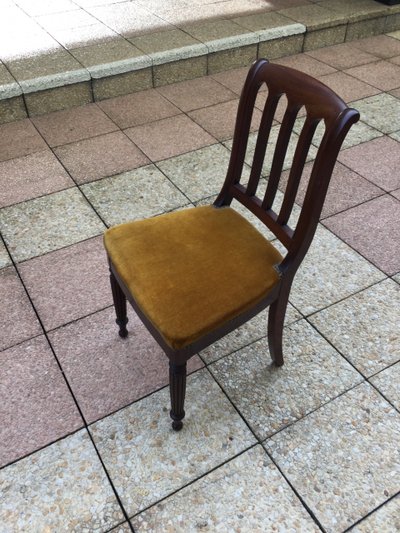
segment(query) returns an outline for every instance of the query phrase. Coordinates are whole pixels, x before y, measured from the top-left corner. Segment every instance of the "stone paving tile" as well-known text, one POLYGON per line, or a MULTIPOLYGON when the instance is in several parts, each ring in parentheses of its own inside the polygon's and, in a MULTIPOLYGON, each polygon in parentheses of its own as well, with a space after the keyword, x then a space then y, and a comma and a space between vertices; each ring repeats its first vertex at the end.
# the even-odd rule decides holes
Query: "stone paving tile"
POLYGON ((389 367, 371 378, 370 382, 375 385, 384 396, 400 411, 400 392, 399 388, 400 376, 400 362, 389 367))
POLYGON ((229 70, 214 74, 211 75, 211 78, 223 85, 238 96, 240 95, 243 88, 248 71, 248 67, 244 67, 242 68, 229 70))
POLYGON ((303 320, 285 328, 283 349, 285 362, 284 367, 278 368, 272 364, 269 354, 267 339, 262 339, 231 355, 225 357, 208 367, 231 400, 259 438, 264 439, 306 415, 361 381, 361 376, 308 324, 303 320))
POLYGON ((330 66, 323 62, 317 60, 306 53, 303 53, 281 58, 273 62, 275 63, 292 68, 299 70, 307 74, 315 77, 322 76, 336 72, 336 69, 330 66))
POLYGON ((153 161, 157 161, 165 159, 204 147, 215 143, 216 139, 213 137, 186 115, 177 115, 154 122, 125 130, 126 135, 153 161))
POLYGON ((385 133, 391 133, 398 130, 398 125, 400 122, 400 101, 392 95, 383 93, 378 95, 372 96, 359 101, 352 102, 352 107, 356 108, 359 111, 363 121, 374 128, 385 133))
POLYGON ((384 195, 357 206, 347 211, 324 220, 324 224, 341 239, 346 242, 388 275, 392 275, 398 272, 400 268, 400 257, 398 252, 400 244, 400 202, 390 195, 384 195))
POLYGON ((400 496, 397 496, 383 506, 351 529, 351 533, 371 533, 375 532, 384 533, 397 533, 400 528, 400 496))
POLYGON ((0 161, 21 157, 32 153, 45 150, 47 146, 45 142, 32 123, 28 118, 23 120, 0 125, 0 161))
POLYGON ((190 111, 237 98, 236 94, 224 87, 219 83, 210 77, 205 77, 158 88, 158 91, 180 109, 185 112, 190 111))
POLYGON ((352 45, 356 48, 381 58, 389 58, 395 56, 400 55, 400 41, 392 37, 385 35, 379 35, 359 40, 352 43, 352 45))
POLYGON ((10 266, 2 269, 0 272, 0 300, 2 304, 0 310, 0 321, 2 334, 0 337, 0 351, 13 345, 40 334, 42 330, 30 302, 14 268, 10 266))
POLYGON ((98 103, 99 107, 122 129, 139 125, 169 117, 180 113, 180 110, 154 89, 148 90, 109 99, 98 103))
POLYGON ((157 165, 180 190, 192 201, 196 201, 218 193, 224 181, 228 166, 230 154, 228 150, 223 146, 218 144, 208 147, 163 161, 157 165))
POLYGON ((119 35, 101 23, 96 22, 88 26, 84 26, 65 29, 52 29, 50 33, 62 46, 68 50, 72 50, 90 44, 98 44, 113 40, 118 39, 119 35))
POLYGON ((8 349, 0 353, 0 358, 2 371, 0 375, 0 389, 2 398, 1 415, 2 423, 0 429, 0 466, 3 466, 82 427, 83 423, 51 350, 44 336, 40 336, 8 349))
MULTIPOLYGON (((327 195, 322 211, 321 218, 324 218, 345 210, 380 195, 384 194, 384 191, 349 169, 340 163, 336 163, 332 176, 327 195)), ((303 174, 296 199, 296 203, 303 206, 304 197, 313 165, 309 163, 305 165, 303 174)), ((289 171, 285 171, 282 176, 280 187, 283 191, 289 176, 289 171)))
POLYGON ((17 261, 22 261, 86 239, 99 234, 106 228, 82 195, 77 189, 73 188, 2 209, 0 213, 0 229, 13 257, 17 261))
POLYGON ((391 191, 400 187, 400 177, 397 171, 400 165, 400 148, 398 142, 389 137, 385 136, 342 151, 341 151, 337 159, 359 174, 387 191, 391 191))
MULTIPOLYGON (((366 52, 355 47, 353 42, 351 43, 345 43, 306 52, 306 54, 337 69, 344 69, 369 63, 376 61, 376 56, 371 53, 366 52)), ((315 75, 312 72, 311 75, 315 75)))
MULTIPOLYGON (((201 351, 200 354, 204 361, 208 364, 217 360, 224 356, 252 343, 257 340, 267 335, 268 314, 268 310, 265 310, 252 319, 241 326, 237 329, 214 343, 209 347, 201 351)), ((300 313, 289 303, 285 320, 285 325, 288 325, 302 318, 300 313)))
POLYGON ((92 181, 136 168, 144 165, 150 162, 146 156, 132 143, 125 134, 119 131, 84 140, 58 147, 54 151, 76 182, 80 184, 92 181))
POLYGON ((185 410, 186 416, 183 428, 179 433, 172 431, 169 416, 170 402, 168 388, 163 389, 123 410, 94 424, 90 429, 105 465, 129 515, 133 515, 239 453, 255 443, 255 439, 213 379, 205 369, 188 378, 185 410))
POLYGON ((0 162, 0 207, 6 206, 71 187, 75 184, 50 150, 46 150, 28 155, 15 159, 0 162))
POLYGON ((102 237, 96 237, 27 261, 19 265, 18 269, 35 307, 46 330, 49 330, 113 304, 109 282, 109 271, 103 244, 102 237))
POLYGON ((400 467, 395 444, 399 440, 400 426, 400 416, 370 385, 363 384, 353 389, 267 441, 265 446, 285 475, 303 498, 328 533, 342 531, 353 524, 397 492, 400 467))
POLYGON ((2 495, 2 505, 0 509, 0 522, 7 525, 7 531, 13 532, 24 531, 56 531, 65 533, 89 530, 106 531, 114 525, 123 521, 123 515, 91 442, 85 429, 52 445, 0 471, 0 487, 2 495))
POLYGON ((354 365, 366 376, 370 376, 392 364, 400 359, 400 336, 399 332, 400 288, 398 284, 391 280, 387 279, 340 302, 310 317, 310 320, 327 339, 354 365))
POLYGON ((400 142, 400 130, 396 132, 390 134, 390 137, 400 142))
POLYGON ((118 526, 110 531, 110 533, 131 533, 132 530, 131 529, 127 522, 125 522, 125 523, 118 526))
POLYGON ((295 277, 290 296, 290 300, 299 311, 306 315, 310 314, 342 299, 384 278, 384 274, 377 269, 329 231, 319 226, 309 250, 295 277))
MULTIPOLYGON (((239 100, 232 100, 227 102, 226 102, 190 112, 189 116, 203 128, 216 138, 221 141, 229 139, 233 137, 239 100)), ((250 131, 258 130, 261 119, 261 112, 255 108, 253 114, 251 129, 250 131)))
MULTIPOLYGON (((363 98, 374 95, 380 92, 377 88, 354 77, 351 69, 344 72, 336 72, 318 77, 319 80, 329 87, 341 97, 346 103, 354 100, 363 98)), ((364 67, 355 67, 358 68, 364 68, 364 67)), ((367 64, 365 68, 369 67, 367 64)))
POLYGON ((146 218, 190 203, 167 178, 152 164, 129 172, 83 185, 82 190, 92 204, 108 225, 113 225, 136 219, 146 218))
POLYGON ((384 91, 398 88, 400 85, 400 67, 388 61, 380 61, 378 63, 363 65, 346 70, 347 73, 384 91))
POLYGON ((77 141, 94 136, 112 132, 118 129, 115 123, 95 104, 89 104, 87 105, 62 111, 55 112, 32 119, 35 125, 48 143, 52 147, 77 141))
POLYGON ((0 240, 0 269, 1 269, 7 266, 11 265, 11 259, 2 240, 0 240))
MULTIPOLYGON (((129 335, 125 340, 118 337, 118 328, 115 323, 114 308, 109 308, 61 328, 50 333, 49 338, 86 420, 92 422, 168 384, 168 359, 131 309, 128 310, 129 321, 128 325, 129 335)), ((197 356, 189 361, 189 372, 193 371, 201 367, 202 363, 197 356)))
POLYGON ((261 446, 257 446, 227 463, 187 488, 183 489, 171 497, 134 518, 132 522, 136 532, 144 531, 163 532, 172 530, 182 533, 191 533, 199 530, 224 532, 241 531, 270 531, 274 530, 304 532, 316 532, 320 531, 261 446))

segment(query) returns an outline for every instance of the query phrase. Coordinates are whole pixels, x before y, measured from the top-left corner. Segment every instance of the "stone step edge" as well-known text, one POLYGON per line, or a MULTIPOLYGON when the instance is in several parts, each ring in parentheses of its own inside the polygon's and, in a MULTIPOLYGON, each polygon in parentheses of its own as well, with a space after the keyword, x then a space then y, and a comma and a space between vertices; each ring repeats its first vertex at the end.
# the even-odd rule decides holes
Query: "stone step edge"
POLYGON ((306 25, 295 23, 284 26, 258 31, 245 33, 203 43, 195 44, 152 54, 146 54, 126 59, 77 69, 20 81, 11 82, 0 86, 0 100, 8 99, 14 97, 64 86, 126 73, 186 59, 203 56, 220 51, 228 50, 294 35, 306 33, 306 25))

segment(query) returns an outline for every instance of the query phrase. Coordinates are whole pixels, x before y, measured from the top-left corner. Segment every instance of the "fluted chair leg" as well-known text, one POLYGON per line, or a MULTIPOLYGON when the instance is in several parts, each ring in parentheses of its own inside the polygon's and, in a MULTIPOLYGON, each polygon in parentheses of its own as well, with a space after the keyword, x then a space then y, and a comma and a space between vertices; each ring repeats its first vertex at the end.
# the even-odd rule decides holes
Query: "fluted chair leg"
POLYGON ((127 313, 127 302, 126 297, 124 293, 121 289, 113 273, 110 270, 110 281, 114 304, 116 315, 116 322, 119 327, 119 336, 123 338, 127 337, 128 333, 126 326, 128 322, 127 313))
POLYGON ((177 365, 171 362, 170 361, 169 368, 170 394, 171 402, 171 409, 170 414, 172 421, 172 427, 176 432, 182 429, 183 425, 182 421, 185 416, 184 406, 186 387, 186 382, 187 364, 177 365))

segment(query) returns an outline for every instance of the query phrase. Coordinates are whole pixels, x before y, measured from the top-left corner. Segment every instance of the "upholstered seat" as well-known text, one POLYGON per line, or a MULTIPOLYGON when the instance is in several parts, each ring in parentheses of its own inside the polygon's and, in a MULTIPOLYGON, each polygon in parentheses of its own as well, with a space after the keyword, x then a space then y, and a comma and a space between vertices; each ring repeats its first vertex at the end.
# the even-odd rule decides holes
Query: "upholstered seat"
POLYGON ((177 349, 183 348, 258 303, 280 281, 276 266, 282 259, 280 253, 243 217, 230 207, 204 206, 171 213, 149 219, 131 222, 111 228, 105 234, 105 247, 117 273, 143 312, 171 347, 177 349))

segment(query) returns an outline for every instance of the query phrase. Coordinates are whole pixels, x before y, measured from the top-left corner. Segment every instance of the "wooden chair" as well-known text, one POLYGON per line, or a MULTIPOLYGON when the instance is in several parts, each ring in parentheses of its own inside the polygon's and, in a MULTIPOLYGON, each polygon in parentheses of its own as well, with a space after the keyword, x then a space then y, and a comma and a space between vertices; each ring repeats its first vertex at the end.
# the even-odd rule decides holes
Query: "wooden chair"
POLYGON ((310 245, 315 232, 339 149, 349 129, 359 118, 358 112, 350 108, 330 89, 318 81, 296 70, 258 60, 250 69, 240 99, 231 156, 225 182, 214 204, 166 214, 149 219, 126 223, 109 229, 105 234, 105 246, 109 257, 111 285, 120 337, 127 337, 127 298, 143 322, 169 358, 172 428, 179 431, 182 427, 186 382, 186 363, 190 357, 250 319, 269 305, 268 339, 271 358, 277 366, 283 365, 282 338, 284 319, 291 285, 295 274, 310 245), (288 226, 310 144, 317 126, 322 120, 326 128, 315 159, 298 222, 293 229, 288 226), (250 176, 244 185, 241 180, 254 105, 259 89, 265 82, 268 94, 259 130, 250 176), (287 105, 276 143, 266 191, 262 199, 256 196, 270 132, 277 106, 283 95, 287 97, 287 105), (287 149, 297 115, 303 106, 306 112, 304 125, 299 136, 280 211, 273 209, 287 149), (287 250, 285 257, 242 216, 229 206, 235 198, 268 227, 287 250))

